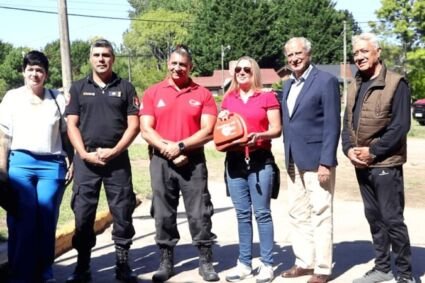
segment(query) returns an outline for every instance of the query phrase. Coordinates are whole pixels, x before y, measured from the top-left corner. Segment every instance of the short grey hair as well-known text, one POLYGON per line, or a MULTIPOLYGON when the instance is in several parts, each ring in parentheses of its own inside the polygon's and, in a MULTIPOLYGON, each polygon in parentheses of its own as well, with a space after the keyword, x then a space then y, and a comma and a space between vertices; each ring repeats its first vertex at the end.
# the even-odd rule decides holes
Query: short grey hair
POLYGON ((287 46, 288 46, 293 43, 298 41, 302 43, 303 47, 303 49, 307 52, 305 53, 311 54, 311 48, 312 45, 310 41, 304 37, 293 37, 286 42, 284 46, 284 52, 286 56, 286 50, 287 46))
POLYGON ((380 48, 377 36, 373 33, 369 33, 365 32, 358 35, 353 36, 352 39, 352 44, 353 48, 359 41, 366 41, 370 43, 377 49, 379 49, 380 48))
POLYGON ((103 47, 109 49, 113 57, 115 57, 114 50, 112 44, 108 40, 101 38, 102 39, 98 39, 91 44, 90 49, 90 54, 92 54, 94 48, 103 47))

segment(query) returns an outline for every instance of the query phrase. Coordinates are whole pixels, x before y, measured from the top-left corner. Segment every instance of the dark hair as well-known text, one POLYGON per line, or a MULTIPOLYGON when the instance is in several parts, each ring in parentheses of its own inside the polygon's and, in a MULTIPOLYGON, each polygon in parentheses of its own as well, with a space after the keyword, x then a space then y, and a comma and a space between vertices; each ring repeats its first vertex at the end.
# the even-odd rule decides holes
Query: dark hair
POLYGON ((191 51, 186 45, 182 44, 177 44, 177 45, 171 48, 170 50, 170 54, 175 53, 180 54, 178 55, 186 56, 192 64, 192 55, 191 51))
POLYGON ((108 48, 113 56, 115 56, 112 44, 107 40, 105 39, 99 39, 92 43, 92 44, 90 48, 90 55, 92 52, 93 48, 100 47, 104 47, 108 48))
POLYGON ((23 71, 24 71, 28 65, 32 66, 36 65, 41 66, 48 74, 49 64, 48 60, 44 53, 40 52, 41 51, 32 50, 25 55, 23 59, 23 65, 22 63, 23 71))

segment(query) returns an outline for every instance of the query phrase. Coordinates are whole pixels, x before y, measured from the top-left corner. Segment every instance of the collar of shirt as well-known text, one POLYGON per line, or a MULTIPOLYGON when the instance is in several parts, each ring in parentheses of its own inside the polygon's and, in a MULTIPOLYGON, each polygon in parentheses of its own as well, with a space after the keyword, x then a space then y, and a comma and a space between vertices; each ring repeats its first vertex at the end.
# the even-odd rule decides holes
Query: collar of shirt
POLYGON ((162 84, 161 87, 165 88, 169 88, 173 89, 176 93, 181 94, 189 92, 198 88, 199 86, 199 85, 195 83, 192 79, 190 79, 190 83, 186 88, 182 89, 179 91, 169 82, 169 78, 165 78, 167 79, 163 80, 161 84, 162 84))
POLYGON ((110 81, 106 83, 104 87, 101 87, 95 82, 93 78, 93 74, 92 73, 88 75, 87 80, 89 82, 97 86, 98 86, 102 89, 106 89, 111 86, 120 81, 118 80, 120 79, 117 74, 113 72, 110 81))
MULTIPOLYGON (((240 91, 239 90, 236 90, 232 91, 231 95, 235 96, 237 98, 241 99, 240 91)), ((249 97, 255 97, 259 95, 260 95, 261 92, 257 90, 255 90, 253 94, 249 97)))
POLYGON ((299 79, 296 78, 293 73, 290 75, 290 79, 292 79, 294 84, 298 85, 306 80, 311 72, 311 71, 313 68, 312 64, 310 64, 308 68, 307 68, 299 79))

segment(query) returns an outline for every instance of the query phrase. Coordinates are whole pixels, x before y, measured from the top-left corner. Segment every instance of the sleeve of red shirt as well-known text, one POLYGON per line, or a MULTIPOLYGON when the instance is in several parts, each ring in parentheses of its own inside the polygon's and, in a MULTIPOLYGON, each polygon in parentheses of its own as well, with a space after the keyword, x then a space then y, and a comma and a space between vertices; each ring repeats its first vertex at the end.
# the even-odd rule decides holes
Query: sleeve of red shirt
POLYGON ((229 96, 225 96, 222 101, 221 106, 221 110, 224 110, 228 108, 228 101, 227 97, 229 96))
POLYGON ((216 103, 212 95, 209 91, 206 90, 206 96, 204 102, 202 113, 203 114, 207 114, 217 116, 217 114, 218 112, 216 103))
POLYGON ((265 102, 266 109, 280 109, 280 105, 278 99, 277 100, 277 95, 273 92, 268 92, 264 94, 266 95, 265 96, 266 104, 265 102))
POLYGON ((142 98, 142 102, 140 106, 139 112, 139 116, 144 115, 154 116, 153 97, 152 93, 151 88, 150 88, 146 90, 142 98))

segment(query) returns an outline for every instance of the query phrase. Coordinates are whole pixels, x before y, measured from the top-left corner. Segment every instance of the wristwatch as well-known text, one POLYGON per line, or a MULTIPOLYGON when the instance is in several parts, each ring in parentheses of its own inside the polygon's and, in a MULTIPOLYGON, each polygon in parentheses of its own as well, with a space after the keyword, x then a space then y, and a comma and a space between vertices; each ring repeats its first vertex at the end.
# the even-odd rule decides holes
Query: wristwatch
POLYGON ((180 152, 183 152, 185 148, 185 144, 183 142, 179 142, 178 145, 178 149, 179 147, 180 152))

